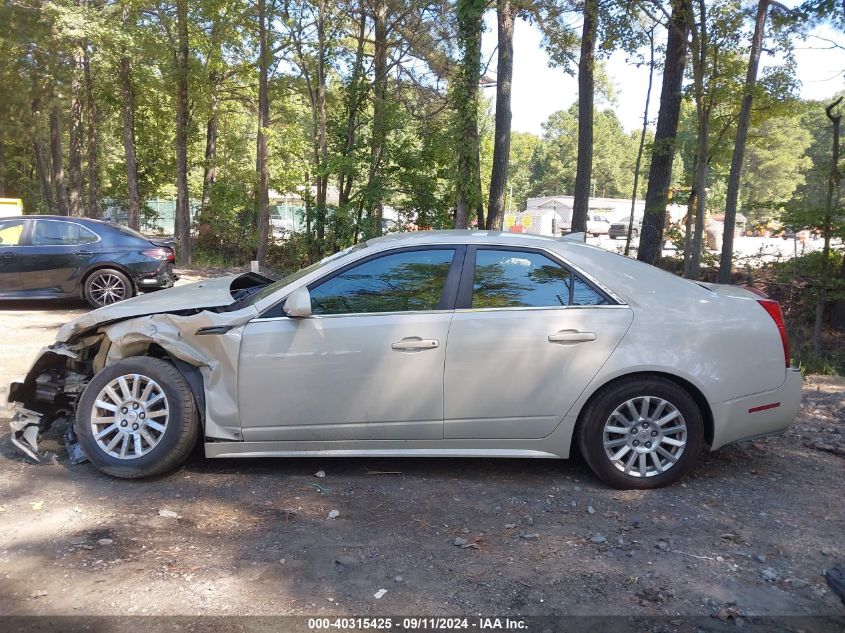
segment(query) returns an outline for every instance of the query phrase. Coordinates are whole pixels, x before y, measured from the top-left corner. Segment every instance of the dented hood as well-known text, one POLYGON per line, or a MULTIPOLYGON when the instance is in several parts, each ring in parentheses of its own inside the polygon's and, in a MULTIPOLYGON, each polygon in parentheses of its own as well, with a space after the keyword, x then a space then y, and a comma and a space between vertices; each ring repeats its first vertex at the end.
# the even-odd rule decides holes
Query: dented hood
POLYGON ((58 332, 56 342, 65 342, 83 333, 101 325, 140 316, 188 310, 221 307, 234 303, 232 292, 233 288, 246 288, 271 282, 273 280, 254 273, 243 273, 205 280, 145 294, 111 305, 94 310, 62 326, 58 332))

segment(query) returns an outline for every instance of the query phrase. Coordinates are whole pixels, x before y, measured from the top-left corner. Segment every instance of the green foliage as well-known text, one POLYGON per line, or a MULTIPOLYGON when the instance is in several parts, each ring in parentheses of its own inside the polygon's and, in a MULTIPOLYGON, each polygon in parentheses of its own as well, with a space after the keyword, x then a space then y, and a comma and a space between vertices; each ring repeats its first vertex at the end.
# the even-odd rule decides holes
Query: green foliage
MULTIPOLYGON (((815 251, 787 261, 780 261, 761 268, 756 274, 759 278, 757 285, 783 306, 794 362, 807 373, 845 375, 845 337, 834 331, 829 331, 824 334, 832 340, 821 354, 816 352, 812 343, 812 334, 816 302, 821 286, 820 280, 823 261, 823 252, 815 251)), ((845 298, 845 279, 830 280, 824 294, 831 301, 845 298)), ((829 260, 830 270, 838 270, 842 265, 843 253, 831 251, 829 260)))
MULTIPOLYGON (((593 190, 596 196, 629 198, 633 190, 634 171, 639 140, 637 133, 626 134, 613 110, 607 109, 595 113, 594 119, 593 176, 594 183, 593 190)), ((573 104, 569 109, 552 114, 544 125, 543 142, 535 152, 531 193, 537 195, 571 194, 574 189, 577 148, 578 112, 577 104, 573 104)), ((644 178, 640 182, 642 186, 640 193, 644 192, 646 182, 644 178)), ((647 173, 648 164, 642 167, 643 173, 647 173)))
POLYGON ((481 73, 481 35, 483 31, 483 14, 487 4, 486 0, 457 0, 454 7, 456 24, 456 34, 460 61, 450 84, 450 101, 454 115, 454 141, 457 151, 457 175, 456 187, 457 199, 465 201, 472 217, 477 206, 483 204, 482 185, 478 178, 479 165, 478 111, 479 107, 478 85, 481 73))
MULTIPOLYGON (((271 64, 269 80, 270 122, 268 128, 270 190, 296 198, 308 210, 297 233, 271 246, 269 256, 282 271, 381 231, 371 211, 395 208, 401 225, 443 229, 454 224, 455 202, 461 194, 469 203, 472 219, 489 181, 492 156, 493 104, 475 91, 482 68, 479 53, 484 14, 494 6, 486 0, 435 2, 293 0, 269 3, 271 64), (374 103, 375 7, 383 5, 387 13, 387 80, 384 109, 376 118, 374 103), (322 61, 326 75, 326 156, 317 143, 321 121, 313 106, 316 74, 322 61), (330 196, 322 241, 317 244, 315 180, 326 178, 330 196), (335 206, 334 199, 342 184, 349 192, 335 206), (321 14, 323 48, 318 37, 321 14)), ((111 205, 126 206, 127 180, 123 142, 123 96, 119 79, 120 58, 130 59, 140 199, 173 199, 175 168, 174 1, 127 0, 30 2, 26 0, 0 5, 0 86, 0 132, 7 157, 3 179, 7 195, 23 197, 27 212, 48 211, 34 159, 33 145, 40 143, 49 173, 49 114, 54 105, 62 112, 64 160, 68 160, 71 87, 81 78, 77 58, 83 48, 89 53, 98 140, 96 171, 100 196, 111 205)), ((256 4, 245 0, 198 0, 189 4, 189 190, 198 207, 207 166, 217 169, 207 216, 195 229, 197 258, 235 264, 254 258, 256 245, 257 32, 256 4), (205 158, 207 124, 217 114, 216 160, 205 158)), ((837 25, 843 22, 834 2, 809 0, 789 14, 773 9, 765 49, 777 53, 782 64, 764 64, 756 92, 740 197, 741 211, 752 218, 775 217, 796 228, 821 226, 829 171, 830 129, 821 104, 796 100, 797 81, 790 46, 811 25, 824 21, 837 25)), ((641 44, 662 12, 647 3, 610 3, 600 14, 596 74, 600 107, 594 121, 593 175, 595 196, 630 197, 639 131, 624 131, 613 109, 642 104, 616 104, 604 63, 613 52, 622 50, 631 64, 642 65, 641 44)), ((709 211, 721 211, 747 60, 752 8, 735 0, 719 0, 710 4, 712 41, 718 48, 718 71, 708 78, 705 95, 713 100, 709 211)), ((573 193, 577 150, 577 107, 563 103, 544 125, 543 136, 512 133, 507 205, 521 210, 529 196, 573 193)), ((539 27, 552 64, 573 73, 579 45, 578 3, 534 0, 515 3, 518 17, 539 27)), ((688 95, 684 105, 673 185, 690 185, 697 131, 694 109, 688 95)), ((649 165, 642 165, 639 196, 644 195, 649 165)))
POLYGON ((534 174, 532 170, 537 152, 539 152, 543 142, 540 137, 530 133, 513 132, 511 137, 510 156, 509 184, 511 188, 507 202, 509 209, 521 210, 525 208, 527 198, 531 195, 534 184, 533 180, 534 174))

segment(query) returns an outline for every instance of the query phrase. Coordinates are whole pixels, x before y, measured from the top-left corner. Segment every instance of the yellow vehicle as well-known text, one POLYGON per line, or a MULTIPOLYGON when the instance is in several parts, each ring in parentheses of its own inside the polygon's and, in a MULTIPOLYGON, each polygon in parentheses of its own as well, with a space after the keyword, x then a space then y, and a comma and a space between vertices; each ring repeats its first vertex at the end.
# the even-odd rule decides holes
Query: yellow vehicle
POLYGON ((0 217, 18 216, 23 214, 23 203, 21 199, 17 198, 0 198, 0 217))

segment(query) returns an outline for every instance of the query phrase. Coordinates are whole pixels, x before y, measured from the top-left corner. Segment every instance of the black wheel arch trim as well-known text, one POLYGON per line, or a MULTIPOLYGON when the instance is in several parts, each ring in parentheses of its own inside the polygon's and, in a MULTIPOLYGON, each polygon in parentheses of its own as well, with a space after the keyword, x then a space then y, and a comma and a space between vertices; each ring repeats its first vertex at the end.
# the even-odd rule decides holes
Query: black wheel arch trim
POLYGON ((203 429, 205 428, 205 402, 204 379, 198 367, 177 358, 173 357, 168 354, 166 360, 169 360, 185 379, 191 391, 195 401, 200 422, 203 429))
POLYGON ((583 415, 593 401, 604 391, 620 381, 640 377, 659 377, 671 381, 686 391, 695 402, 699 409, 704 423, 704 438, 707 446, 712 446, 715 430, 713 412, 704 394, 692 383, 687 380, 669 372, 654 370, 647 370, 628 373, 620 375, 596 387, 591 393, 580 409, 575 427, 573 431, 573 436, 583 421, 583 415))

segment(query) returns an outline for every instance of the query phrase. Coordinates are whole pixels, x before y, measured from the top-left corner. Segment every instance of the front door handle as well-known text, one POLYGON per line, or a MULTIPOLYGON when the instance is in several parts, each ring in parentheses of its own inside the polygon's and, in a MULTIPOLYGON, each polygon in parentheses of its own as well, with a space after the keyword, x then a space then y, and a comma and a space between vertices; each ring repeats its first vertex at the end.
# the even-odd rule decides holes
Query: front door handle
POLYGON ((596 340, 596 334, 593 332, 584 332, 576 330, 562 330, 554 334, 548 336, 548 341, 552 343, 558 343, 565 344, 587 342, 596 340))
POLYGON ((417 337, 408 337, 396 342, 392 343, 391 349, 398 351, 418 351, 430 349, 434 349, 439 347, 439 341, 435 339, 424 339, 417 337))

